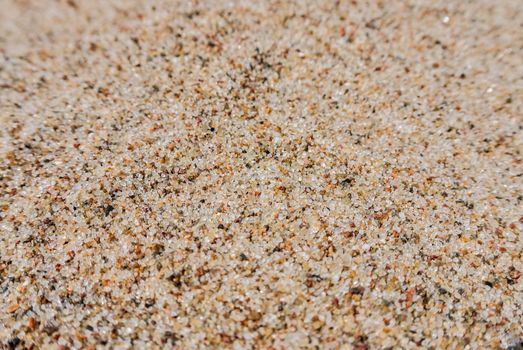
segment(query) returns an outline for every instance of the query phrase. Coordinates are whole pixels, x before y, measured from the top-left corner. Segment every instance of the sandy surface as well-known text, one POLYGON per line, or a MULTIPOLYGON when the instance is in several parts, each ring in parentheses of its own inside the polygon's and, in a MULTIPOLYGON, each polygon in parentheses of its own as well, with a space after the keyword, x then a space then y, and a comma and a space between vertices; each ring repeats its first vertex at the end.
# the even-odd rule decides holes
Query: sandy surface
POLYGON ((517 344, 523 336, 523 1, 178 1, 88 1, 0 0, 0 342, 7 348, 66 348, 295 349, 495 349, 517 344))

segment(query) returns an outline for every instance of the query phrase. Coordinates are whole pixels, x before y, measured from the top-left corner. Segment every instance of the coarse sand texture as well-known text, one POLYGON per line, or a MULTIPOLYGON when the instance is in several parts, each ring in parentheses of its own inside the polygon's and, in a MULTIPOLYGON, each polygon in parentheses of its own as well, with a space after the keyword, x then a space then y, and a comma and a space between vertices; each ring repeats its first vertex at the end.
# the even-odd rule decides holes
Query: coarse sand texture
POLYGON ((286 350, 301 349, 521 349, 523 342, 523 0, 435 0, 244 1, 188 0, 171 1, 105 0, 0 0, 0 349, 236 349, 286 350))

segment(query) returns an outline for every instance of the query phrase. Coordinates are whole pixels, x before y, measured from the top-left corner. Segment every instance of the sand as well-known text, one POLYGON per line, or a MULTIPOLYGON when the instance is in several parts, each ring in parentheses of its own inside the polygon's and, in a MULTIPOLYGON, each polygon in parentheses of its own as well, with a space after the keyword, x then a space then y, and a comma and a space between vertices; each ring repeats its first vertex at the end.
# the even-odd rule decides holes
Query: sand
POLYGON ((167 349, 497 349, 517 346, 523 337, 523 1, 160 1, 0 0, 0 343, 9 349, 167 349))

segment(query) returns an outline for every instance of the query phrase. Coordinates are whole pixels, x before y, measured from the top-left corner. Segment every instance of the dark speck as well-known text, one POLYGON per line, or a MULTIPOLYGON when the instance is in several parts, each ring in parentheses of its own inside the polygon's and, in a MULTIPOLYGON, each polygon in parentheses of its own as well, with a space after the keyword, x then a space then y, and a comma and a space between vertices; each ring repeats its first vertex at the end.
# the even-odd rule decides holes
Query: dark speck
POLYGON ((182 278, 181 274, 177 273, 173 273, 173 274, 166 278, 170 281, 173 282, 174 286, 178 288, 180 288, 182 285, 181 276, 182 278))
POLYGON ((19 345, 21 341, 18 337, 15 337, 8 340, 8 345, 9 349, 14 349, 19 345))
POLYGON ((341 185, 345 187, 352 185, 354 183, 354 179, 352 178, 347 178, 341 181, 341 185))
POLYGON ((493 283, 489 281, 484 281, 484 284, 492 288, 493 287, 493 283))
POLYGON ((107 216, 115 209, 112 205, 108 205, 104 208, 104 212, 105 216, 107 216))
POLYGON ((177 342, 179 338, 178 337, 176 334, 170 331, 166 331, 168 332, 165 332, 163 337, 162 339, 162 343, 165 344, 169 342, 173 345, 177 342))
POLYGON ((320 275, 316 274, 308 274, 307 277, 315 281, 319 282, 323 280, 323 279, 320 275))
POLYGON ((280 302, 278 306, 278 311, 281 312, 284 310, 285 306, 286 303, 284 302, 280 302))
POLYGON ((349 292, 354 295, 363 295, 364 293, 364 288, 362 287, 352 287, 354 288, 350 288, 349 292))

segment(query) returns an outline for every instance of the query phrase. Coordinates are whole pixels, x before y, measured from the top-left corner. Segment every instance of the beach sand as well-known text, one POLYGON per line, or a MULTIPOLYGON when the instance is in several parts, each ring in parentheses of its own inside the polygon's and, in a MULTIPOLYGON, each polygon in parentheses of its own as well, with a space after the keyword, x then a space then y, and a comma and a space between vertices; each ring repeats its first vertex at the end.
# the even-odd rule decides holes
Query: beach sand
POLYGON ((200 1, 0 0, 0 344, 9 349, 155 349, 499 349, 517 345, 523 337, 523 1, 200 1))

